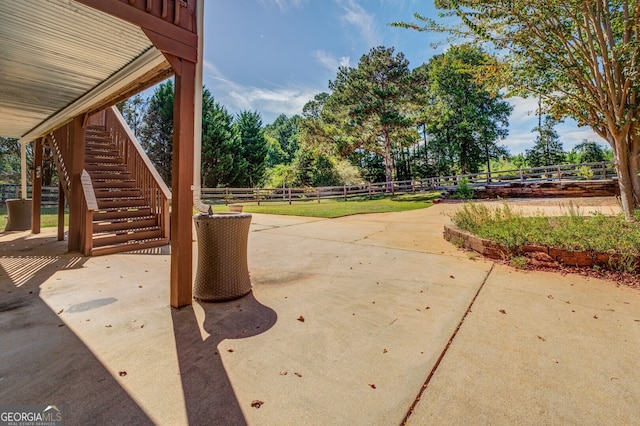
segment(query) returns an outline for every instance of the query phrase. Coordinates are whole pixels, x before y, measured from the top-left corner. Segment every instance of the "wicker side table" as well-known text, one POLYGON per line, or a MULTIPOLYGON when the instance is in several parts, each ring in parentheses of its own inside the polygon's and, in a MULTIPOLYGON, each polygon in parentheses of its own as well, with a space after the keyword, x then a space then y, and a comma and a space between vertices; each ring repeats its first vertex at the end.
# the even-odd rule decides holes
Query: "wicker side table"
POLYGON ((212 302, 230 300, 244 296, 251 291, 251 285, 247 263, 247 245, 249 229, 252 217, 249 213, 217 213, 212 215, 202 214, 194 216, 195 225, 198 241, 198 259, 196 275, 193 288, 193 299, 212 302))
POLYGON ((31 229, 32 201, 31 199, 6 199, 7 215, 7 222, 5 226, 5 231, 22 231, 31 229))

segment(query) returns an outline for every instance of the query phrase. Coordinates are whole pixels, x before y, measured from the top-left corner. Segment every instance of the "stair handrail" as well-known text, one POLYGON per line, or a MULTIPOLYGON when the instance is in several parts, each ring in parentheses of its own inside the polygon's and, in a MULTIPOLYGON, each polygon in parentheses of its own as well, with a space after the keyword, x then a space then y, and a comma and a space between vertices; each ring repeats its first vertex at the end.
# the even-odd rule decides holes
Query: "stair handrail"
POLYGON ((106 109, 101 117, 94 117, 98 120, 104 121, 104 128, 108 132, 120 155, 124 158, 127 170, 143 191, 143 196, 154 214, 158 215, 158 222, 162 230, 162 238, 169 238, 170 224, 169 203, 172 197, 170 190, 145 152, 137 138, 129 127, 118 109, 114 106, 106 109))
POLYGON ((105 110, 106 112, 105 120, 108 124, 110 120, 109 113, 113 114, 116 123, 118 123, 127 136, 132 145, 136 150, 141 159, 145 164, 165 197, 169 200, 171 200, 171 192, 170 190, 158 172, 150 159, 144 150, 139 141, 126 122, 126 121, 115 105, 105 110))
POLYGON ((91 253, 93 246, 93 212, 98 211, 98 206, 92 181, 87 171, 83 168, 81 175, 82 200, 84 208, 82 218, 83 236, 81 245, 81 249, 84 255, 89 256, 91 253))
POLYGON ((83 198, 88 210, 91 212, 98 211, 98 206, 95 193, 90 175, 88 173, 84 168, 81 174, 81 181, 83 194, 83 198))

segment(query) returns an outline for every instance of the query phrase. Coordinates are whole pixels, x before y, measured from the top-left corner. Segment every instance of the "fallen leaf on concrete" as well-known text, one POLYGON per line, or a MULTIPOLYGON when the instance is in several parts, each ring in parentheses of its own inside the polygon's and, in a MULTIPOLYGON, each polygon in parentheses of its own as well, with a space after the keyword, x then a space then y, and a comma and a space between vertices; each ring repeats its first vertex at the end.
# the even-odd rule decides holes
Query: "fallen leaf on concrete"
POLYGON ((110 324, 104 326, 107 328, 111 328, 113 326, 110 324))
POLYGON ((547 295, 548 299, 554 299, 553 295, 548 295, 548 297, 547 295))
POLYGON ((368 383, 368 384, 372 389, 376 389, 376 385, 373 383, 368 383))
POLYGON ((546 341, 547 340, 543 337, 539 335, 538 334, 537 338, 542 341, 546 341))
POLYGON ((302 377, 302 374, 298 372, 294 372, 295 375, 299 377, 302 377))
POLYGON ((282 370, 280 373, 280 375, 284 375, 283 376, 288 374, 289 373, 285 370, 282 370))
POLYGON ((455 279, 455 276, 454 275, 450 275, 449 278, 454 279, 455 279))
POLYGON ((506 314, 506 311, 503 309, 502 309, 498 311, 501 312, 499 313, 506 314))
POLYGON ((260 408, 264 403, 263 401, 259 400, 253 400, 251 403, 251 407, 258 408, 260 408))
POLYGON ((143 286, 141 285, 139 285, 138 288, 143 288, 143 286))
POLYGON ((385 347, 383 350, 383 353, 387 353, 388 351, 385 347))
POLYGON ((552 359, 552 363, 553 362, 557 364, 559 362, 555 359, 556 358, 552 359))
POLYGON ((596 315, 593 316, 594 319, 598 319, 598 316, 596 315))
POLYGON ((62 309, 58 311, 58 315, 59 314, 63 313, 64 309, 62 309))
POLYGON ((127 372, 125 371, 119 371, 119 376, 123 377, 127 375, 127 372))
POLYGON ((140 327, 140 328, 144 328, 144 324, 143 323, 140 327))
POLYGON ((229 348, 228 347, 227 352, 231 353, 235 351, 234 350, 233 348, 229 348))
POLYGON ((430 309, 430 306, 426 306, 425 309, 428 310, 430 309))
POLYGON ((63 327, 66 325, 64 324, 59 324, 58 327, 63 327))
POLYGON ((297 319, 298 321, 303 322, 305 321, 305 319, 301 314, 297 319))

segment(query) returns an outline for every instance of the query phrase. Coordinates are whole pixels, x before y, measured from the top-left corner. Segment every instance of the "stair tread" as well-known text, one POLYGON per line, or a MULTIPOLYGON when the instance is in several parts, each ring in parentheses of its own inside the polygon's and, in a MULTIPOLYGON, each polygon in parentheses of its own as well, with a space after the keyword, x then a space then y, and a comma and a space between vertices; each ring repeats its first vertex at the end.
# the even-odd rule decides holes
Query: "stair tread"
POLYGON ((158 217, 155 215, 142 215, 140 216, 134 216, 122 218, 118 218, 98 220, 93 220, 94 225, 95 224, 102 223, 117 223, 135 221, 139 221, 151 219, 155 219, 158 217))
POLYGON ((162 228, 158 225, 155 226, 139 227, 118 230, 99 232, 92 233, 94 237, 110 235, 114 234, 118 235, 125 234, 134 234, 138 232, 151 231, 159 230, 162 228))
POLYGON ((153 238, 109 245, 93 248, 91 252, 92 256, 117 253, 156 247, 167 245, 169 242, 168 238, 158 237, 160 238, 153 238))

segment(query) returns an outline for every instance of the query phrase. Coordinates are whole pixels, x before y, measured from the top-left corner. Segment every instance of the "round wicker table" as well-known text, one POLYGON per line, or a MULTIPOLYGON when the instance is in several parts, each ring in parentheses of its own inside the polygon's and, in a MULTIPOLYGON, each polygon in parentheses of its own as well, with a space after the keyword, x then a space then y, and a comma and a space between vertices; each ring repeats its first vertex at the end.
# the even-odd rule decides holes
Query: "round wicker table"
POLYGON ((198 242, 198 258, 196 275, 193 287, 193 296, 196 300, 216 302, 235 299, 243 296, 251 291, 251 285, 247 263, 247 245, 249 229, 252 217, 249 213, 216 213, 214 214, 201 214, 194 216, 195 225, 198 242))

